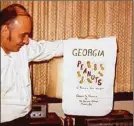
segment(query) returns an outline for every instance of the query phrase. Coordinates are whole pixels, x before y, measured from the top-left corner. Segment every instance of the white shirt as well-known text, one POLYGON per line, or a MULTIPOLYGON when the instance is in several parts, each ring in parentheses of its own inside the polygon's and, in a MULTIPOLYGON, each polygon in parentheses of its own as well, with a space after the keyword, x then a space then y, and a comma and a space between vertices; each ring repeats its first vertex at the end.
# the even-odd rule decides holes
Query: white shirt
POLYGON ((32 103, 31 96, 31 85, 29 68, 28 63, 31 61, 37 61, 48 60, 56 56, 62 56, 63 54, 63 42, 64 41, 60 40, 53 42, 48 42, 43 40, 38 42, 35 41, 30 39, 29 45, 25 45, 18 51, 20 52, 12 52, 8 55, 6 54, 2 48, 1 49, 1 122, 7 122, 26 115, 31 109, 31 101, 32 103))

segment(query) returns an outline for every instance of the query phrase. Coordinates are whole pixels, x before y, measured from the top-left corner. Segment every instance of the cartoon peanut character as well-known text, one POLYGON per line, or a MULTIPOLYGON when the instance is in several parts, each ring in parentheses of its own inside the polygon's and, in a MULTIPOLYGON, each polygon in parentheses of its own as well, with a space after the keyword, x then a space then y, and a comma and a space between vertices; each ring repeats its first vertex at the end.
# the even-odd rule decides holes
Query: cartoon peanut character
POLYGON ((80 81, 81 85, 84 81, 84 78, 83 75, 80 81))
POLYGON ((102 74, 99 70, 98 74, 101 76, 103 76, 103 72, 102 74))
POLYGON ((100 66, 101 70, 104 70, 104 67, 101 63, 100 66))
POLYGON ((77 72, 78 77, 81 77, 80 71, 77 72))
POLYGON ((97 68, 97 64, 94 64, 94 69, 96 72, 97 68))
POLYGON ((88 68, 91 68, 91 64, 90 61, 87 61, 87 64, 88 68))
POLYGON ((87 80, 89 83, 93 83, 92 82, 88 77, 87 80))

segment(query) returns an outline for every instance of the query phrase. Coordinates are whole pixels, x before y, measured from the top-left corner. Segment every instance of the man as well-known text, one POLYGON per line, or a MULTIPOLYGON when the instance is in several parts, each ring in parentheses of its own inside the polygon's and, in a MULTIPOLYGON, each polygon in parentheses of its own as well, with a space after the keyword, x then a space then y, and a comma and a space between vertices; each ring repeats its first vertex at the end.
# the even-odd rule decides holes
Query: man
POLYGON ((30 39, 29 38, 31 34, 32 26, 32 19, 31 17, 23 6, 16 4, 14 4, 7 7, 0 12, 0 19, 1 41, 1 122, 3 126, 8 125, 18 125, 18 126, 22 123, 23 125, 27 125, 27 121, 25 117, 29 112, 31 109, 31 86, 29 70, 28 63, 31 61, 35 61, 48 60, 56 56, 62 56, 63 50, 63 43, 61 39, 61 41, 51 42, 39 41, 41 42, 36 42, 30 39))
POLYGON ((13 4, 3 9, 0 13, 0 29, 1 35, 0 33, 1 43, 1 124, 4 126, 20 126, 22 125, 27 126, 28 122, 26 118, 27 114, 30 112, 31 108, 31 84, 29 70, 28 63, 32 61, 37 61, 48 60, 54 57, 63 55, 63 41, 61 40, 53 42, 40 41, 38 42, 35 41, 30 39, 30 37, 32 30, 32 19, 31 17, 24 7, 18 4, 13 4))

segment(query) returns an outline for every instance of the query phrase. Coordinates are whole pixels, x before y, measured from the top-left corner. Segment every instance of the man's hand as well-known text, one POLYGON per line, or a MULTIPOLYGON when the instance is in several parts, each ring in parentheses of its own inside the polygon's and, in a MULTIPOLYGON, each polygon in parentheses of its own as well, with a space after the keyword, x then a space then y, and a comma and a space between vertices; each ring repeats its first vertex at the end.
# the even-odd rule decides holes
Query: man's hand
POLYGON ((81 37, 78 36, 79 39, 98 39, 99 37, 98 36, 90 35, 91 36, 81 37))

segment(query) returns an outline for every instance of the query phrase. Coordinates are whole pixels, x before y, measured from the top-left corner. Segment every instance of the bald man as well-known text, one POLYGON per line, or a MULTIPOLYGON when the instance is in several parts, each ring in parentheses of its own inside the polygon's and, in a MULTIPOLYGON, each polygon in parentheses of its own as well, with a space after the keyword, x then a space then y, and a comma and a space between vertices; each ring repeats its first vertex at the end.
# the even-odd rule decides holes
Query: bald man
POLYGON ((32 30, 32 19, 31 17, 24 7, 18 4, 13 4, 3 9, 0 13, 0 29, 1 35, 0 33, 1 43, 1 124, 4 126, 18 126, 22 125, 25 126, 30 125, 27 123, 29 123, 26 118, 31 109, 31 84, 28 64, 32 61, 42 61, 51 59, 54 57, 63 55, 63 44, 62 40, 57 41, 53 42, 48 42, 43 40, 38 42, 35 41, 30 39, 32 30))
MULTIPOLYGON (((44 40, 37 42, 35 41, 30 39, 32 31, 32 18, 27 11, 22 5, 16 4, 12 4, 0 11, 0 32, 1 32, 0 36, 1 40, 0 39, 1 44, 0 49, 1 47, 1 125, 4 126, 28 126, 29 124, 28 120, 26 118, 31 109, 31 101, 32 103, 31 96, 31 85, 29 68, 28 66, 29 62, 34 61, 40 61, 49 60, 53 58, 53 57, 62 56, 63 54, 63 40, 60 40, 53 42, 44 41, 44 40)), ((87 37, 90 38, 96 38, 98 37, 92 36, 87 37)))

